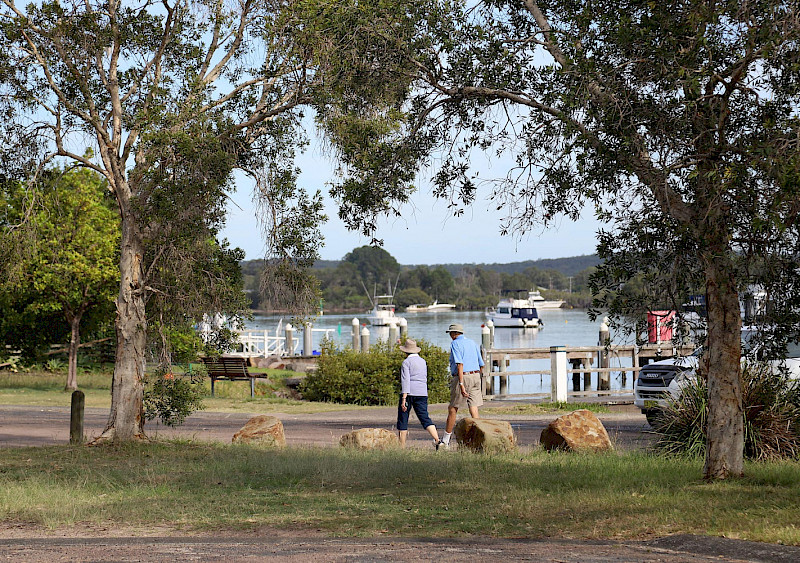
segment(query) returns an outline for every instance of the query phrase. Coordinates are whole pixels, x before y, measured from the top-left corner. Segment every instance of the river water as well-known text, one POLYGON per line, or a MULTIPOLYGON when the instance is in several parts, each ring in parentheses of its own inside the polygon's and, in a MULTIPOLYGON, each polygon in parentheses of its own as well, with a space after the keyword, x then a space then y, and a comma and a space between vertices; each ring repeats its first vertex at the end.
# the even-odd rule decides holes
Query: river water
MULTIPOLYGON (((545 327, 537 329, 495 328, 494 348, 544 348, 561 345, 571 347, 597 345, 600 321, 591 321, 585 310, 564 309, 538 311, 545 327)), ((449 351, 450 337, 445 331, 451 323, 460 323, 464 327, 465 335, 480 344, 482 324, 486 321, 483 312, 465 312, 443 311, 420 313, 400 313, 407 320, 409 337, 415 339, 424 339, 449 351)), ((367 317, 367 313, 361 316, 350 314, 325 314, 314 320, 313 347, 317 351, 325 333, 315 329, 328 330, 327 335, 340 347, 350 346, 352 339, 352 321, 354 317, 363 323, 367 317)), ((550 392, 550 375, 531 374, 509 377, 508 394, 533 394, 550 392)), ((246 330, 269 330, 273 335, 281 320, 280 316, 257 315, 253 320, 248 322, 246 330)), ((550 360, 512 360, 507 371, 550 370, 550 360)), ((611 373, 611 389, 633 389, 630 374, 624 384, 620 373, 611 373)), ((388 339, 388 327, 375 327, 367 325, 371 341, 388 339)), ((612 359, 611 367, 631 365, 630 359, 612 359)), ((596 389, 598 374, 592 374, 592 389, 596 389)), ((298 331, 295 336, 302 342, 302 333, 298 331)), ((291 320, 283 317, 283 326, 291 320)))

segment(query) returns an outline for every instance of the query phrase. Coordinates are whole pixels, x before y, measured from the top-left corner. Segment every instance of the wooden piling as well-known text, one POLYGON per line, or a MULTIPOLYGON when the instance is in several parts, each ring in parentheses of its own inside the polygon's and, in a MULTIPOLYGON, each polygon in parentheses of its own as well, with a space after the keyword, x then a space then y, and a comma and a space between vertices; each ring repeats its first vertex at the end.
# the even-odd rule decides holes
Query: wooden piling
POLYGON ((71 400, 70 433, 70 444, 82 444, 84 441, 84 417, 85 395, 82 391, 77 390, 72 393, 71 400))

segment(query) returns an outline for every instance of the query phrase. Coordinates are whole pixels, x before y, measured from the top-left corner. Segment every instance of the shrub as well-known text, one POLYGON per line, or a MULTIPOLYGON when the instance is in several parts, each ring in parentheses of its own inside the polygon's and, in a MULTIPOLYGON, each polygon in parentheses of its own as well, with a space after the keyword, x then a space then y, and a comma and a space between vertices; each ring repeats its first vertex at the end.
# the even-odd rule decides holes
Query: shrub
MULTIPOLYGON (((388 405, 397 403, 400 390, 399 379, 400 367, 407 355, 396 347, 383 342, 376 343, 365 353, 355 352, 350 348, 338 349, 330 342, 323 343, 317 371, 307 376, 300 389, 305 399, 319 401, 363 405, 388 405)), ((420 339, 417 343, 421 350, 420 355, 428 363, 428 396, 431 403, 447 401, 449 397, 449 354, 440 348, 420 339)))
POLYGON ((202 372, 196 371, 185 374, 176 374, 164 369, 160 369, 155 372, 146 375, 143 402, 146 420, 152 420, 158 417, 163 424, 173 427, 181 425, 187 417, 195 411, 203 409, 202 397, 204 392, 204 376, 202 372))
MULTIPOLYGON (((747 362, 742 369, 744 425, 744 454, 747 459, 760 460, 771 460, 783 458, 798 458, 800 454, 800 385, 783 374, 776 373, 769 364, 747 362)), ((660 435, 655 449, 663 453, 701 456, 705 455, 708 405, 708 392, 704 378, 691 378, 690 382, 685 386, 679 399, 668 404, 654 422, 654 433, 660 435)))

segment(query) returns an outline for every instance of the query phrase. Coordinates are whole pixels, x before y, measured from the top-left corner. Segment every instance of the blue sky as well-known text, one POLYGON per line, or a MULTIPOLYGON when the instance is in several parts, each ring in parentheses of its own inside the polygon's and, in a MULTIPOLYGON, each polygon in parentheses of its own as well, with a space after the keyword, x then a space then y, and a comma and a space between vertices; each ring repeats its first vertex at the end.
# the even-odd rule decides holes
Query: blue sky
MULTIPOLYGON (((500 223, 503 215, 485 202, 487 193, 480 194, 473 205, 460 217, 451 216, 444 202, 435 200, 430 194, 430 186, 423 180, 412 204, 401 210, 402 217, 382 221, 377 236, 385 241, 383 247, 402 264, 479 263, 502 263, 590 254, 595 252, 597 230, 600 226, 588 209, 580 221, 561 220, 557 226, 544 231, 539 228, 520 238, 500 236, 500 223)), ((227 225, 222 234, 232 245, 245 249, 247 259, 262 258, 264 245, 252 198, 252 185, 242 178, 237 185, 237 190, 228 206, 229 214, 227 225)), ((338 218, 335 202, 326 197, 326 210, 329 220, 323 229, 325 240, 320 252, 322 259, 338 260, 354 248, 370 242, 355 232, 349 232, 338 218)), ((296 161, 302 172, 299 183, 311 192, 319 188, 327 195, 325 183, 333 178, 333 164, 312 142, 311 147, 296 161)), ((478 163, 478 168, 498 177, 505 173, 497 164, 478 163)))

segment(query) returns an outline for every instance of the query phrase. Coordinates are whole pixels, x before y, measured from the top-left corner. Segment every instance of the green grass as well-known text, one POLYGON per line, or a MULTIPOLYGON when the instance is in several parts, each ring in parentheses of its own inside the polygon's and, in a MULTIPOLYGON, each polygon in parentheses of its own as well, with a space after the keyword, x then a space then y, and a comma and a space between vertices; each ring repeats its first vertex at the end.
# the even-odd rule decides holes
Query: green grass
MULTIPOLYGON (((205 410, 224 412, 240 412, 261 413, 280 412, 290 414, 299 414, 371 408, 327 403, 318 403, 287 398, 288 390, 285 385, 285 379, 300 374, 284 370, 273 370, 254 368, 252 372, 262 374, 268 379, 258 379, 256 385, 256 397, 251 398, 249 394, 250 389, 248 381, 217 381, 215 385, 215 397, 210 397, 210 381, 204 381, 205 395, 204 401, 205 410)), ((64 391, 66 373, 37 371, 21 372, 0 371, 0 404, 10 405, 55 406, 70 407, 71 393, 64 391)), ((85 372, 78 375, 79 389, 85 393, 85 407, 90 408, 110 408, 111 373, 85 372)))
POLYGON ((469 536, 639 539, 677 533, 707 534, 775 543, 800 544, 799 463, 747 464, 745 479, 707 484, 700 481, 701 461, 678 458, 659 458, 641 453, 590 455, 537 452, 492 456, 455 452, 402 451, 364 452, 332 448, 261 449, 248 447, 175 442, 111 447, 58 447, 0 450, 0 521, 63 528, 77 523, 104 526, 165 526, 187 531, 256 529, 263 526, 299 530, 319 530, 331 536, 369 536, 383 532, 398 536, 469 536))

